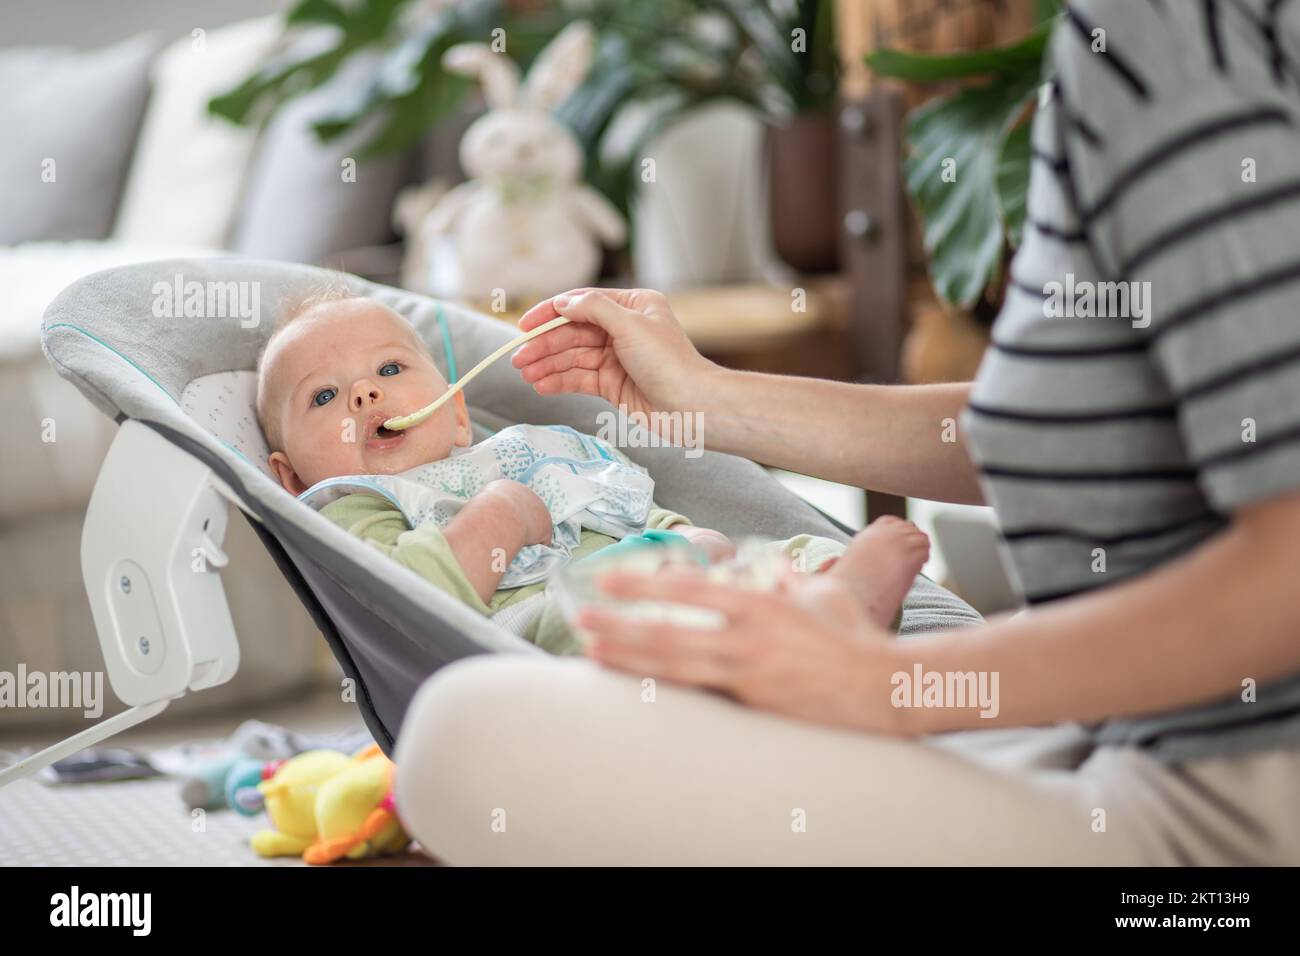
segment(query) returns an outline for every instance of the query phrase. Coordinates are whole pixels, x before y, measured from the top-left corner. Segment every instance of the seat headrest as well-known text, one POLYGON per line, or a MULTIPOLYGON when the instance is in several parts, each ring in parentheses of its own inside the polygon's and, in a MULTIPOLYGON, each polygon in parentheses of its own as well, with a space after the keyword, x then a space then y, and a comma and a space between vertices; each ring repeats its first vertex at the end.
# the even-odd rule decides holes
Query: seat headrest
POLYGON ((256 419, 255 406, 257 374, 250 371, 228 371, 206 375, 189 382, 181 395, 181 406, 195 421, 273 480, 274 476, 267 463, 270 448, 256 419))

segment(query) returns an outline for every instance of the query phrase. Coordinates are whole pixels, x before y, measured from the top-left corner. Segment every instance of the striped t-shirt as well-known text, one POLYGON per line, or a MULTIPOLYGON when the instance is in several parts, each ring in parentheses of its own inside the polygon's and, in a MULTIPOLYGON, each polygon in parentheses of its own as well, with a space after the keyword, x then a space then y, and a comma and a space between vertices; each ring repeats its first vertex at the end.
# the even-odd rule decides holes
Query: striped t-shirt
MULTIPOLYGON (((1011 265, 1010 287, 962 420, 987 498, 998 514, 1007 559, 1028 603, 1050 601, 1132 578, 1198 546, 1224 526, 1237 507, 1300 487, 1300 0, 1094 0, 1072 4, 1051 39, 1052 94, 1033 120, 1033 156, 1023 245, 1011 265)), ((1192 711, 1101 725, 1101 742, 1141 744, 1170 760, 1300 745, 1300 677, 1259 688, 1257 701, 1228 700, 1192 711)))

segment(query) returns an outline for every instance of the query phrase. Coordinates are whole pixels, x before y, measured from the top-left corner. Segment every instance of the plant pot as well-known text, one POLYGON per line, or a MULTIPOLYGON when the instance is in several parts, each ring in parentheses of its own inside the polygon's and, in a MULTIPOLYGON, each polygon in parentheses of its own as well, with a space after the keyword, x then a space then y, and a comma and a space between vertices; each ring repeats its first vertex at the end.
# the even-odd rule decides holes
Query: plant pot
POLYGON ((911 325, 903 343, 901 359, 903 381, 909 384, 922 384, 973 381, 989 340, 988 327, 967 311, 952 308, 929 297, 911 307, 911 325))
POLYGON ((803 273, 834 271, 838 266, 838 224, 837 161, 838 133, 833 111, 801 114, 782 126, 768 126, 766 147, 769 170, 769 212, 773 242, 777 255, 791 267, 803 273))
POLYGON ((763 124, 753 111, 730 103, 715 103, 694 110, 649 144, 644 156, 655 161, 655 181, 639 183, 635 199, 632 252, 637 283, 662 290, 726 283, 761 281, 776 264, 771 249, 763 184, 763 124))

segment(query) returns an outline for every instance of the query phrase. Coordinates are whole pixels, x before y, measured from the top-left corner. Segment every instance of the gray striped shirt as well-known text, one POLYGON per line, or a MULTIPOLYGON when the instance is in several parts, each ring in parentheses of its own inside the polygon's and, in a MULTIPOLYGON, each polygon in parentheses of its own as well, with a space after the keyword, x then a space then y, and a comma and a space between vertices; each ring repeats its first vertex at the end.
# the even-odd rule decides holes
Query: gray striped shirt
MULTIPOLYGON (((1006 297, 962 420, 987 496, 999 516, 1007 560, 1029 604, 1043 602, 1125 581, 1190 550, 1223 528, 1236 508, 1300 486, 1300 0, 1096 0, 1074 3, 1052 38, 1053 95, 1035 116, 1027 224, 1006 297)), ((1256 702, 1233 698, 1195 710, 1102 724, 1100 742, 1138 744, 1169 760, 1300 745, 1299 677, 1259 688, 1256 702)))

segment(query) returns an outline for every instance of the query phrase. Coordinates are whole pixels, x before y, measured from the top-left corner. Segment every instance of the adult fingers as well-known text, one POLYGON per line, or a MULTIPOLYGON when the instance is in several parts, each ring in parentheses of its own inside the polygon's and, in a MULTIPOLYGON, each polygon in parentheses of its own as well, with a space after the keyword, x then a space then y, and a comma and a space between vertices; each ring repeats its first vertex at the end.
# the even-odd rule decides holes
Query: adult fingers
POLYGON ((577 367, 551 374, 532 383, 535 392, 540 395, 564 394, 573 393, 601 397, 598 371, 577 367))
POLYGON ((614 645, 650 648, 654 654, 665 658, 698 656, 716 658, 720 660, 734 660, 742 654, 744 646, 734 633, 725 628, 711 627, 696 627, 631 617, 617 608, 592 606, 584 608, 579 612, 577 623, 580 628, 614 645))
POLYGON ((736 634, 717 629, 690 628, 658 622, 632 619, 610 609, 586 608, 579 616, 578 623, 587 633, 587 655, 600 663, 654 677, 715 687, 728 687, 734 683, 740 661, 748 647, 736 634))
POLYGON ((555 318, 560 314, 555 307, 556 299, 574 297, 593 290, 590 286, 571 290, 542 300, 525 312, 518 321, 517 325, 523 331, 528 331, 555 318))
POLYGON ((584 324, 578 325, 569 324, 555 329, 524 344, 512 354, 511 365, 522 370, 538 361, 574 349, 601 348, 608 340, 608 334, 598 327, 584 324))
POLYGON ((587 290, 577 295, 562 294, 551 299, 551 307, 555 312, 568 318, 573 322, 585 322, 605 330, 612 337, 616 339, 630 334, 645 323, 645 316, 639 311, 625 307, 603 290, 587 290))

